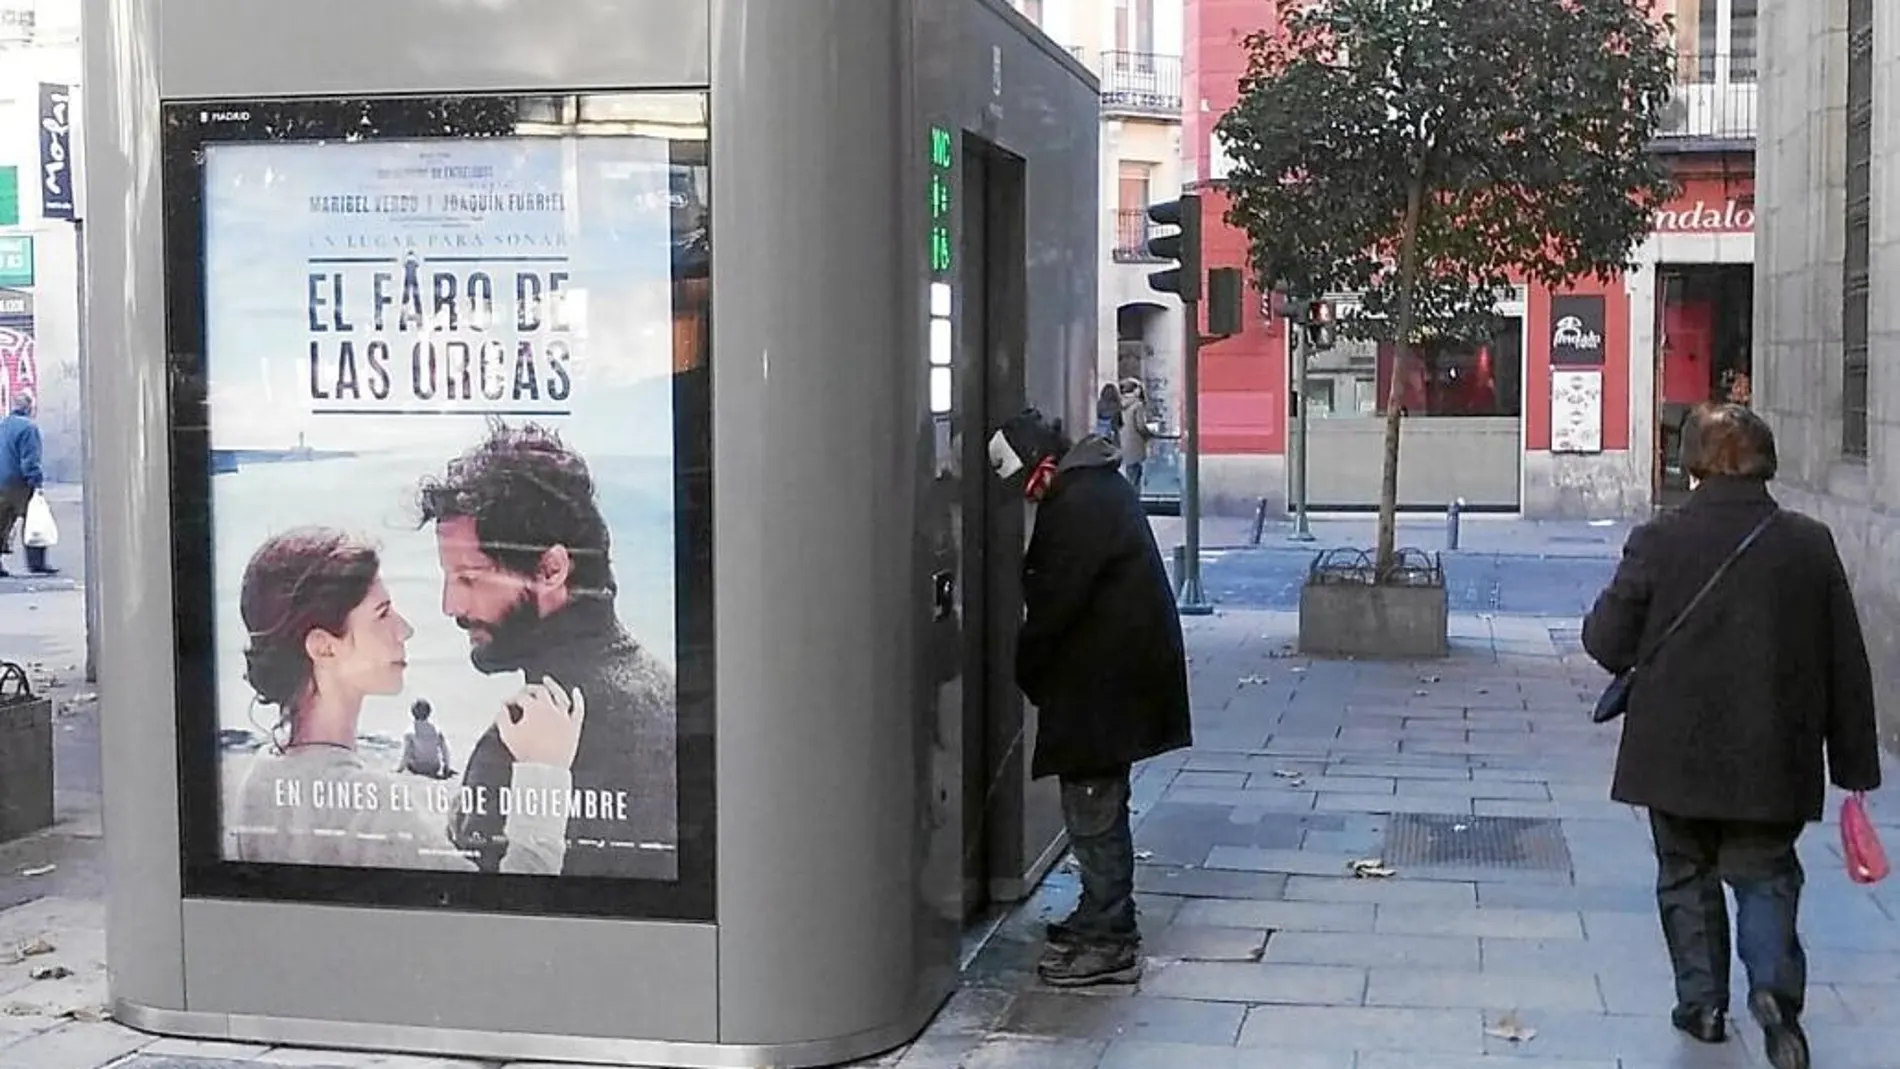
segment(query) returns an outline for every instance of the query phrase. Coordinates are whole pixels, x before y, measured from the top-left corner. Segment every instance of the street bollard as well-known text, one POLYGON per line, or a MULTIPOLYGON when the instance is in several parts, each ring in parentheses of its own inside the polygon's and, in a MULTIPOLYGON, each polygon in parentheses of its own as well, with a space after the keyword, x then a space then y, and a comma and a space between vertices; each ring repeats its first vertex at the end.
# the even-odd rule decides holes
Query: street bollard
POLYGON ((1453 551, 1458 550, 1460 542, 1460 532, 1461 510, 1464 503, 1463 498, 1455 498, 1448 505, 1446 515, 1446 549, 1453 551))
POLYGON ((1186 545, 1176 545, 1173 549, 1173 573, 1172 578, 1175 597, 1180 597, 1185 579, 1186 561, 1186 545))
POLYGON ((1259 501, 1250 534, 1250 545, 1259 546, 1262 540, 1264 527, 1269 506, 1269 500, 1263 496, 1259 501))

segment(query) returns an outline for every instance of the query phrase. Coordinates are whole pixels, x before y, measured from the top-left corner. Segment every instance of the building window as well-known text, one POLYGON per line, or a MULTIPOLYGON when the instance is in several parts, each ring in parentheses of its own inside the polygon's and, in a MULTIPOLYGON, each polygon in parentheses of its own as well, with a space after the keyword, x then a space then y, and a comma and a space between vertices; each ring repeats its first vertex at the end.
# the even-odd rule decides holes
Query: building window
POLYGON ((1152 259, 1146 251, 1146 242, 1151 235, 1152 225, 1145 212, 1150 202, 1153 164, 1123 161, 1119 166, 1115 224, 1116 230, 1113 258, 1120 262, 1146 262, 1152 259))
POLYGON ((1680 73, 1684 83, 1695 84, 1736 82, 1753 83, 1757 75, 1757 18, 1758 0, 1677 0, 1677 50, 1681 63, 1680 73))
POLYGON ((1845 248, 1843 266, 1843 420, 1842 451, 1846 456, 1864 458, 1868 453, 1868 356, 1870 273, 1870 211, 1871 197, 1873 0, 1848 0, 1847 39, 1845 248))
MULTIPOLYGON (((1401 374, 1401 405, 1409 417, 1519 417, 1522 412, 1521 362, 1523 347, 1523 321, 1515 316, 1502 317, 1488 342, 1479 344, 1464 342, 1430 342, 1411 348, 1401 374)), ((1376 346, 1374 412, 1383 414, 1390 389, 1396 345, 1384 341, 1376 346)))
POLYGON ((1115 51, 1122 54, 1135 53, 1150 57, 1155 51, 1155 21, 1154 0, 1116 0, 1115 11, 1115 51))
POLYGON ((1150 188, 1153 165, 1148 163, 1123 161, 1118 164, 1118 206, 1124 211, 1144 211, 1150 203, 1150 188))

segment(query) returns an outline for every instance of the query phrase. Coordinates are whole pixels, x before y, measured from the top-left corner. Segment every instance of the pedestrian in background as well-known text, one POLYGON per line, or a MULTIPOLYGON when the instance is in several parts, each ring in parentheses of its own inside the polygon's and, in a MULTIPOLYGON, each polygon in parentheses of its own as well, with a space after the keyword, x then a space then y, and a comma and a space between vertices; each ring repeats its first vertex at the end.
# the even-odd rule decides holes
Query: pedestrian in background
POLYGON ((1136 762, 1192 744, 1184 643, 1172 590, 1152 532, 1134 488, 1116 472, 1118 456, 1112 444, 1094 435, 1072 445, 1053 422, 1031 409, 1011 419, 989 439, 989 458, 998 476, 1021 490, 1034 507, 1033 530, 1023 565, 1024 618, 1016 659, 1017 682, 1039 716, 1031 775, 1058 777, 1063 817, 1083 883, 1080 900, 1067 919, 1048 927, 1049 945, 1039 965, 1040 978, 1055 987, 1134 982, 1140 976, 1140 938, 1134 897, 1134 855, 1129 807, 1131 766, 1136 762))
POLYGON ((1095 435, 1113 441, 1118 434, 1122 418, 1122 403, 1119 389, 1115 383, 1104 383, 1099 394, 1096 409, 1096 422, 1095 435))
POLYGON ((1584 622, 1583 642, 1590 655, 1612 674, 1634 669, 1611 793, 1617 801, 1648 808, 1658 866, 1657 895, 1661 923, 1675 975, 1674 1026, 1704 1043, 1725 1040, 1730 988, 1731 936, 1724 882, 1735 894, 1734 935, 1748 981, 1747 1006, 1762 1030, 1774 1069, 1809 1069, 1809 1052, 1802 1025, 1808 970, 1796 923, 1804 876, 1795 845, 1806 825, 1821 819, 1827 779, 1848 792, 1874 791, 1881 781, 1872 677, 1855 602, 1831 532, 1823 523, 1778 506, 1766 488, 1778 467, 1773 433, 1759 415, 1737 404, 1707 404, 1691 413, 1683 437, 1683 463, 1692 491, 1685 505, 1632 530, 1617 571, 1584 622), (1691 609, 1691 601, 1730 556, 1733 562, 1691 609))
MULTIPOLYGON (((21 393, 12 400, 9 414, 0 421, 0 558, 11 552, 14 528, 26 515, 34 495, 41 490, 43 479, 41 463, 42 441, 41 431, 32 418, 33 402, 30 396, 21 393)), ((26 546, 22 537, 28 571, 39 574, 50 574, 53 570, 47 565, 44 546, 26 546)), ((8 576, 3 561, 0 561, 0 577, 8 576)))
POLYGON ((1119 431, 1119 447, 1124 471, 1129 481, 1139 493, 1142 486, 1146 462, 1151 442, 1157 440, 1177 440, 1180 435, 1163 432, 1150 407, 1145 394, 1145 388, 1137 378, 1127 378, 1121 382, 1122 406, 1119 431))

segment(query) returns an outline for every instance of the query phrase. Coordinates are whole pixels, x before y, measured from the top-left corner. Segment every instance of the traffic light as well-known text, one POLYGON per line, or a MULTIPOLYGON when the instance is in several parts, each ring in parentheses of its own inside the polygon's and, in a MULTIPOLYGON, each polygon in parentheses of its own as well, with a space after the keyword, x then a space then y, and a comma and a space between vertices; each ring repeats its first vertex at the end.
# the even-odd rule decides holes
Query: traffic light
POLYGON ((1307 334, 1307 343, 1310 348, 1316 350, 1330 349, 1334 345, 1335 335, 1335 319, 1334 308, 1330 302, 1322 300, 1312 300, 1307 303, 1303 324, 1307 334))
POLYGON ((1240 269, 1231 267, 1208 269, 1205 300, 1206 310, 1207 334, 1210 339, 1224 339, 1240 335, 1243 327, 1243 300, 1244 284, 1240 269))
POLYGON ((1147 210, 1148 219, 1157 225, 1177 227, 1178 231, 1149 238, 1144 247, 1148 254, 1163 261, 1174 262, 1179 266, 1149 274, 1149 286, 1157 292, 1174 293, 1184 302, 1197 302, 1201 295, 1201 206, 1198 194, 1185 193, 1178 200, 1150 206, 1147 210))

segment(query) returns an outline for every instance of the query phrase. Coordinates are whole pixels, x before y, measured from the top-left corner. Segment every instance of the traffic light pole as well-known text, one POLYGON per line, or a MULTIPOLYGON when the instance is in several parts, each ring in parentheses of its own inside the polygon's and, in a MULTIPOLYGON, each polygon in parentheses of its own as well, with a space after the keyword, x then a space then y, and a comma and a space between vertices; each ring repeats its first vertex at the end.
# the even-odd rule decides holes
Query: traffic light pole
POLYGON ((1289 320, 1288 326, 1291 337, 1291 352, 1295 367, 1296 396, 1294 436, 1296 457, 1293 478, 1295 525, 1290 540, 1309 543, 1315 539, 1309 527, 1308 508, 1308 444, 1309 410, 1308 397, 1309 361, 1306 326, 1298 321, 1289 320))
POLYGON ((1183 302, 1184 404, 1184 438, 1182 513, 1185 531, 1185 545, 1182 582, 1180 588, 1178 610, 1181 615, 1212 615, 1212 606, 1205 600, 1200 573, 1201 527, 1201 502, 1199 472, 1201 441, 1200 432, 1199 353, 1202 340, 1200 329, 1198 300, 1187 300, 1183 302))
MULTIPOLYGON (((1177 232, 1153 236, 1145 242, 1146 251, 1163 263, 1173 262, 1178 266, 1150 274, 1147 281, 1154 291, 1174 294, 1180 299, 1183 310, 1184 405, 1182 433, 1184 441, 1181 515, 1185 529, 1177 609, 1182 615, 1207 615, 1213 613, 1203 594, 1200 571, 1200 519, 1199 352, 1202 342, 1200 315, 1203 270, 1201 202, 1199 194, 1185 191, 1177 200, 1149 206, 1146 214, 1151 223, 1179 228, 1177 232)), ((1223 292, 1232 292, 1232 286, 1223 286, 1223 292)))

